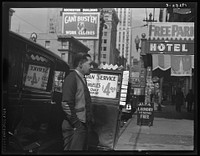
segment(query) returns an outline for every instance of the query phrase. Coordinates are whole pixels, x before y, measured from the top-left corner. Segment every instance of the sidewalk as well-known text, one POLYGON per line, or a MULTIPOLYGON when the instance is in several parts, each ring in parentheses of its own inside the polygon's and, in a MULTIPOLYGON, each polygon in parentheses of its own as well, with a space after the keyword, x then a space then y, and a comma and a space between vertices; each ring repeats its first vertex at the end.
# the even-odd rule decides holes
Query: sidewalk
POLYGON ((155 112, 154 123, 153 121, 153 126, 141 126, 137 125, 137 117, 136 112, 133 116, 126 124, 121 130, 121 133, 115 148, 116 152, 118 150, 147 151, 168 150, 172 151, 189 150, 189 151, 194 150, 193 140, 194 132, 194 120, 192 120, 192 113, 188 113, 184 109, 182 113, 175 112, 174 105, 166 105, 161 112, 155 112))

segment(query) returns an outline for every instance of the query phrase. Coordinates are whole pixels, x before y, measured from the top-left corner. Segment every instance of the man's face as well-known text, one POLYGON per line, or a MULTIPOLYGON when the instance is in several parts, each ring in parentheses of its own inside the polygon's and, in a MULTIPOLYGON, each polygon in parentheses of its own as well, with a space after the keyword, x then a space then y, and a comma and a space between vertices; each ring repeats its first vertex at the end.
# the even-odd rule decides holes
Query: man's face
POLYGON ((89 75, 90 74, 91 64, 92 60, 91 57, 87 57, 88 60, 82 64, 82 70, 84 75, 89 75))

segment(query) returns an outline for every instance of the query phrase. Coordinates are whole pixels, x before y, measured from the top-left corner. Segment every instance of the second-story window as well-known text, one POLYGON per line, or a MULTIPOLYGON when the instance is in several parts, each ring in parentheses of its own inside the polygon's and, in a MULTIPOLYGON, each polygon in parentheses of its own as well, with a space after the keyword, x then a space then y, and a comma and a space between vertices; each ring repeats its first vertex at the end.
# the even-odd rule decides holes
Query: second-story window
POLYGON ((62 48, 65 49, 69 49, 69 42, 67 41, 63 41, 62 44, 62 48))
POLYGON ((50 47, 50 42, 51 41, 47 40, 45 42, 45 46, 48 50, 50 47))

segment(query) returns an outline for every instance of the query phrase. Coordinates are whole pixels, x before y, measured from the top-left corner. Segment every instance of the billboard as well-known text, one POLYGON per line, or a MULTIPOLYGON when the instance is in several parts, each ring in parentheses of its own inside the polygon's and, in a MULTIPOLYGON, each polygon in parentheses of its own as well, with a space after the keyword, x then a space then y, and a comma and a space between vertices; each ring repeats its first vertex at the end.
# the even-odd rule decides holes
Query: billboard
POLYGON ((100 13, 98 12, 63 12, 62 27, 62 34, 66 35, 70 35, 78 39, 99 39, 99 33, 100 13))

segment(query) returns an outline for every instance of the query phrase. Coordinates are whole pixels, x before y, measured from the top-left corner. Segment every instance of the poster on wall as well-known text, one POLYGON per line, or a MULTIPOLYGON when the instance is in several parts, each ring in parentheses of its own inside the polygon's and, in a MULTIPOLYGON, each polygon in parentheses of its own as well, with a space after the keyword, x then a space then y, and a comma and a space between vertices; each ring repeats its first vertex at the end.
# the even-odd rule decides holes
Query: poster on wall
POLYGON ((118 75, 110 74, 92 73, 86 77, 87 81, 87 83, 90 93, 91 96, 106 98, 116 98, 117 96, 118 79, 118 75))
POLYGON ((50 68, 48 67, 33 65, 29 65, 27 75, 26 74, 25 86, 30 87, 46 90, 48 81, 50 68))

